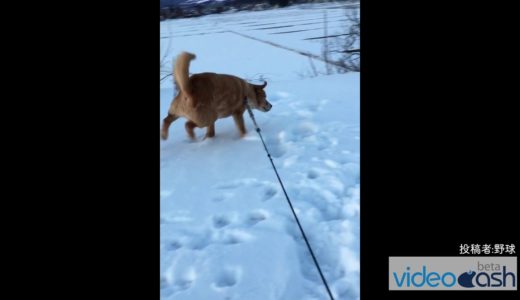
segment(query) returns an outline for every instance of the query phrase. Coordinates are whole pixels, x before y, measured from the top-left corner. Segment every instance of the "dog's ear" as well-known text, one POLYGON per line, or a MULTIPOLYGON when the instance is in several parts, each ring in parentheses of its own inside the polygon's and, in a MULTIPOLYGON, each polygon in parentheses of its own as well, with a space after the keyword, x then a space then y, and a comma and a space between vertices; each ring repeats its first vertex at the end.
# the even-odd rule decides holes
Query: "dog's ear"
POLYGON ((262 89, 265 88, 266 84, 267 86, 267 83, 265 80, 263 85, 255 85, 253 84, 254 87, 258 89, 262 89))

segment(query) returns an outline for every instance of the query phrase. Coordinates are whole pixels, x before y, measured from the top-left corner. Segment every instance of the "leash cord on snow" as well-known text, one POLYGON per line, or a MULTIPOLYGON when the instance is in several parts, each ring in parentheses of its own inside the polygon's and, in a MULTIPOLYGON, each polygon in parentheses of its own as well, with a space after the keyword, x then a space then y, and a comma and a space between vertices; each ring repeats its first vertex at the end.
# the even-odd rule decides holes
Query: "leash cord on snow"
POLYGON ((266 145, 262 136, 260 128, 257 124, 252 110, 247 102, 247 99, 244 99, 244 103, 252 120, 256 130, 261 139, 263 145, 269 159, 279 182, 285 195, 287 201, 301 233, 308 249, 312 257, 313 261, 326 288, 328 294, 331 300, 334 300, 334 298, 317 260, 312 249, 304 231, 298 218, 296 214, 291 201, 286 191, 282 181, 278 173, 273 161, 270 153, 266 145))

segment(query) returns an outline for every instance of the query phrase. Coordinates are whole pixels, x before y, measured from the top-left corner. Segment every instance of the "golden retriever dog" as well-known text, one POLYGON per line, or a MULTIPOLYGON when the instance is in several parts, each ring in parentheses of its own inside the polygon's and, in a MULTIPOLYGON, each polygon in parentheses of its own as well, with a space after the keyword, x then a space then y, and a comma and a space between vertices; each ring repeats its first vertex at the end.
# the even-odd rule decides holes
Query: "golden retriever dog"
POLYGON ((195 59, 195 54, 183 52, 177 57, 174 68, 174 79, 179 91, 177 95, 173 100, 168 111, 168 116, 164 118, 160 136, 164 140, 168 139, 168 134, 171 123, 180 117, 186 118, 185 128, 190 139, 195 140, 194 127, 202 128, 207 127, 205 138, 215 137, 215 123, 217 119, 232 116, 242 138, 247 133, 244 123, 243 114, 246 109, 244 102, 245 98, 251 108, 266 112, 273 107, 266 99, 266 95, 264 91, 267 81, 262 85, 251 84, 236 76, 212 73, 200 73, 189 76, 189 67, 191 60, 195 59))

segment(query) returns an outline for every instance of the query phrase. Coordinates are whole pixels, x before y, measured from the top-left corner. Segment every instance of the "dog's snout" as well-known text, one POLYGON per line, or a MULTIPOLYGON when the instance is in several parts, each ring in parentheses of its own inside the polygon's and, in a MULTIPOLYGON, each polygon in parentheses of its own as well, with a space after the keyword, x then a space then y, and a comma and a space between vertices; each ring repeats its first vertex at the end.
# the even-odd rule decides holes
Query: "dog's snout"
POLYGON ((267 111, 271 110, 272 106, 272 104, 268 102, 266 102, 265 111, 267 111))

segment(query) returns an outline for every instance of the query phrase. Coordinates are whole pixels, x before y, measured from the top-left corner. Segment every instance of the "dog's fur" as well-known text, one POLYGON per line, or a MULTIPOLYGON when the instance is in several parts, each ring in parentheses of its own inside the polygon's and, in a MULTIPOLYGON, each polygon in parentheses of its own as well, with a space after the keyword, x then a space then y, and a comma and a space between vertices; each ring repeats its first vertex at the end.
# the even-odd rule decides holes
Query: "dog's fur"
POLYGON ((189 69, 190 61, 195 59, 195 55, 183 51, 176 59, 174 70, 174 79, 179 92, 170 105, 168 115, 163 121, 161 136, 165 141, 168 137, 168 130, 171 123, 180 117, 184 117, 188 120, 185 125, 186 132, 191 139, 195 139, 194 128, 208 127, 205 138, 215 136, 215 121, 220 118, 232 116, 242 138, 246 133, 243 114, 246 109, 244 102, 246 98, 250 107, 265 112, 269 111, 272 106, 266 99, 266 95, 264 91, 267 81, 262 85, 251 84, 236 76, 212 73, 203 73, 195 74, 189 77, 189 69))

